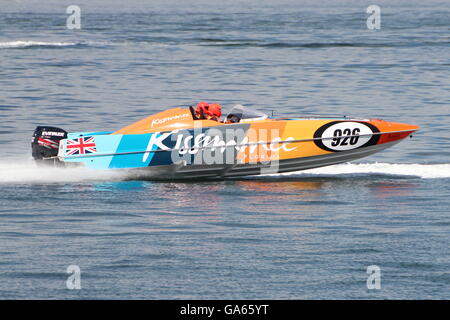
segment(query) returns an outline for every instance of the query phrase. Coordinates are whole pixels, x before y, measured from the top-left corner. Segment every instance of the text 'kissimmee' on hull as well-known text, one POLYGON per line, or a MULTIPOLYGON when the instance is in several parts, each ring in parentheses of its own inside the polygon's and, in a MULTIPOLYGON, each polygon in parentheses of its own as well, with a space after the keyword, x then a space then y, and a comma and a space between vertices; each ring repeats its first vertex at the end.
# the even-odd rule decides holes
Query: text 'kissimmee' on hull
POLYGON ((346 117, 284 118, 270 118, 265 114, 236 104, 223 122, 198 119, 192 107, 177 107, 155 114, 114 132, 77 132, 69 133, 59 128, 40 126, 36 128, 32 143, 32 154, 34 159, 40 163, 50 164, 58 166, 72 166, 77 165, 99 170, 128 170, 145 173, 149 178, 159 179, 214 178, 288 172, 321 167, 346 162, 368 156, 392 146, 419 130, 419 126, 376 119, 355 119, 346 117))

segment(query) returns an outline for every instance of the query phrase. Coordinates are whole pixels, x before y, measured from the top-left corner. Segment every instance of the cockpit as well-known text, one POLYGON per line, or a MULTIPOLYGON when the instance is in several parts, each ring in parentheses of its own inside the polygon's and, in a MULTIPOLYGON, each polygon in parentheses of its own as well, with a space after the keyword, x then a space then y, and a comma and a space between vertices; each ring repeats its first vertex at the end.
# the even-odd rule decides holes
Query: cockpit
MULTIPOLYGON (((240 104, 235 105, 222 122, 225 123, 236 123, 249 122, 259 120, 264 120, 268 118, 268 115, 264 113, 244 106, 240 104)), ((195 111, 193 106, 189 106, 189 109, 194 120, 204 120, 208 118, 203 114, 203 110, 200 110, 200 115, 195 111)))
POLYGON ((231 123, 248 122, 258 120, 264 120, 268 118, 267 114, 264 113, 256 110, 251 109, 242 105, 238 104, 237 106, 236 104, 228 114, 225 120, 225 123, 231 123))

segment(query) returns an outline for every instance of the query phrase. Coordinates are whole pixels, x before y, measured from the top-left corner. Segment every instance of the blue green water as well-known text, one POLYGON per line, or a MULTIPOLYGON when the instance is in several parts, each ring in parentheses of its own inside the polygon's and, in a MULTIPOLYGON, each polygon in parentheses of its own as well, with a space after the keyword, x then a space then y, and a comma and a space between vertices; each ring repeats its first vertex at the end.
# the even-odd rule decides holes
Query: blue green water
POLYGON ((450 197, 450 6, 448 1, 337 1, 201 1, 178 1, 126 2, 76 1, 81 9, 81 30, 66 29, 66 8, 72 1, 46 1, 38 4, 32 0, 1 4, 0 25, 0 299, 66 299, 79 298, 166 299, 446 299, 450 298, 449 217, 450 197), (326 115, 374 117, 420 125, 422 129, 413 137, 379 154, 351 163, 305 172, 217 181, 163 182, 131 180, 119 173, 39 169, 30 161, 30 141, 35 125, 55 125, 70 131, 115 130, 170 106, 193 103, 202 100, 221 103, 225 111, 238 103, 283 117, 326 115), (368 30, 366 8, 373 3, 381 7, 381 30, 368 30), (81 290, 68 290, 66 285, 68 265, 78 265, 81 270, 81 290), (381 268, 381 290, 368 290, 366 268, 372 264, 381 268))

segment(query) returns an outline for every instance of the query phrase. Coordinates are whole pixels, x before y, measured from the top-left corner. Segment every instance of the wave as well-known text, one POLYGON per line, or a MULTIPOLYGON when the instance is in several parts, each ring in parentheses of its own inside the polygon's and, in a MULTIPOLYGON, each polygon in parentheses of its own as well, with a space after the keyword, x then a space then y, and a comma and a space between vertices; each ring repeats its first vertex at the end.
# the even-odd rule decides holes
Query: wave
POLYGON ((352 42, 340 42, 318 43, 314 42, 310 43, 284 42, 270 42, 246 40, 231 40, 207 38, 199 38, 195 40, 200 41, 201 45, 206 46, 233 47, 250 47, 273 48, 299 48, 312 49, 346 47, 353 48, 351 47, 360 48, 373 48, 396 47, 426 46, 449 46, 449 41, 429 42, 398 42, 380 43, 372 42, 374 43, 352 42))
POLYGON ((295 48, 313 49, 347 47, 373 48, 392 47, 429 46, 448 46, 450 41, 432 42, 403 42, 383 43, 343 42, 333 42, 325 43, 313 42, 309 43, 287 42, 268 42, 261 40, 241 39, 201 38, 197 38, 173 41, 169 38, 163 39, 156 38, 152 40, 129 39, 125 41, 111 41, 65 42, 50 42, 42 41, 20 40, 0 42, 0 49, 22 49, 45 48, 49 49, 66 48, 77 48, 94 47, 101 48, 109 46, 132 46, 138 44, 150 44, 156 46, 165 46, 176 45, 195 44, 201 46, 232 47, 257 47, 270 49, 295 48))
POLYGON ((121 181, 126 180, 127 176, 125 171, 90 170, 86 168, 65 168, 43 167, 37 166, 34 161, 16 161, 12 160, 9 162, 0 162, 0 184, 22 184, 45 183, 70 183, 85 182, 108 181, 121 181))
MULTIPOLYGON (((64 183, 118 181, 148 179, 145 175, 142 176, 136 175, 124 170, 92 170, 85 168, 64 168, 42 167, 37 166, 33 161, 16 161, 12 160, 11 162, 0 162, 0 184, 22 184, 45 183, 64 183)), ((252 179, 256 178, 261 179, 265 177, 284 177, 295 178, 318 177, 370 177, 374 175, 389 176, 417 177, 424 179, 433 179, 450 178, 450 164, 401 164, 379 163, 347 163, 322 168, 278 174, 270 174, 258 176, 253 176, 245 177, 252 179)))
POLYGON ((32 41, 28 41, 16 40, 18 41, 14 41, 0 42, 0 49, 23 48, 32 48, 36 47, 45 48, 55 48, 80 46, 81 44, 82 43, 68 42, 54 42, 32 41))
POLYGON ((200 41, 205 43, 202 45, 211 46, 236 47, 251 47, 274 48, 322 48, 345 47, 377 47, 392 46, 387 44, 367 43, 306 43, 284 42, 272 42, 250 41, 230 41, 219 39, 200 39, 200 41))
POLYGON ((417 177, 424 179, 433 179, 450 178, 450 164, 402 164, 380 163, 362 163, 358 164, 352 163, 345 163, 326 167, 301 171, 278 174, 272 174, 266 176, 312 177, 322 176, 326 177, 345 176, 370 176, 374 175, 391 176, 417 177))

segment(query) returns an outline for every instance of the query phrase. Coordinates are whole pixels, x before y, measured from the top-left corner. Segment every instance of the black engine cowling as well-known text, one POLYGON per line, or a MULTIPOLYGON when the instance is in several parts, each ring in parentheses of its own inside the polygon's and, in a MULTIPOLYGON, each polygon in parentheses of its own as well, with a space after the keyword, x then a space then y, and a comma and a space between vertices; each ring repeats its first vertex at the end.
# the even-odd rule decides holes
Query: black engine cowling
MULTIPOLYGON (((60 140, 67 138, 67 132, 64 130, 56 127, 42 126, 38 126, 35 130, 33 136, 31 145, 32 149, 32 155, 35 160, 42 161, 46 160, 46 158, 56 157, 58 153, 59 145, 60 140)), ((48 159, 51 162, 55 163, 58 159, 54 158, 52 159, 48 159)))

